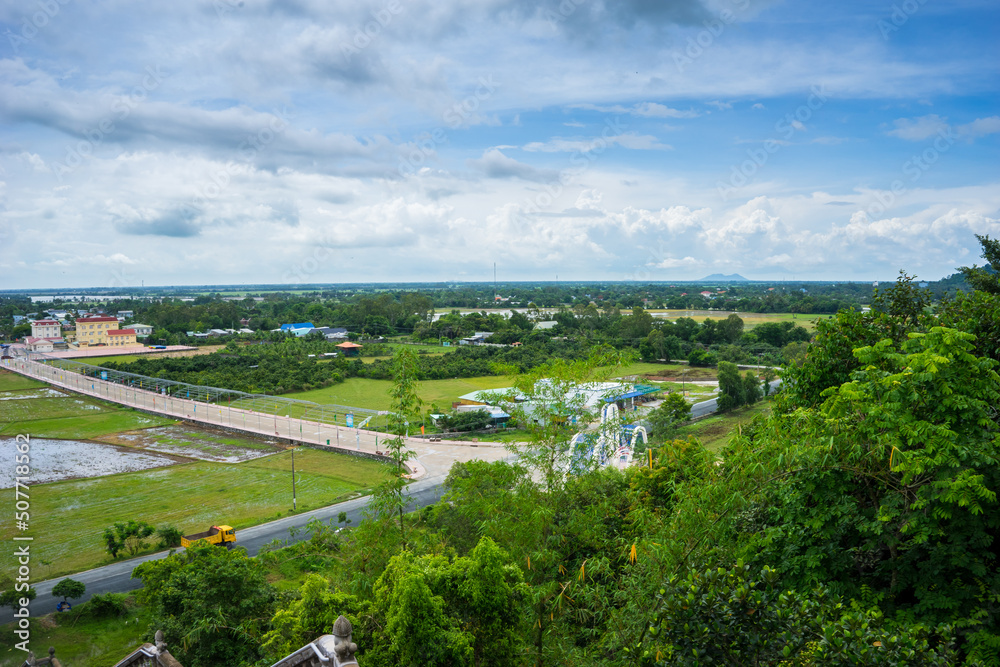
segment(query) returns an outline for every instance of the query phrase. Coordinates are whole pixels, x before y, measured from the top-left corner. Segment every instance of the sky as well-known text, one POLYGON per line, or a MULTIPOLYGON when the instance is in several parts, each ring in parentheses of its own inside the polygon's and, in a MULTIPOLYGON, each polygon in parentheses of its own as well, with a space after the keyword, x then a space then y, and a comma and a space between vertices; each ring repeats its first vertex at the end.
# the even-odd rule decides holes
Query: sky
POLYGON ((981 260, 976 234, 1000 236, 1000 5, 993 0, 816 3, 761 0, 176 0, 160 3, 113 0, 0 0, 0 289, 217 284, 480 281, 501 280, 679 281, 735 272, 751 280, 887 280, 901 271, 933 281, 981 260))

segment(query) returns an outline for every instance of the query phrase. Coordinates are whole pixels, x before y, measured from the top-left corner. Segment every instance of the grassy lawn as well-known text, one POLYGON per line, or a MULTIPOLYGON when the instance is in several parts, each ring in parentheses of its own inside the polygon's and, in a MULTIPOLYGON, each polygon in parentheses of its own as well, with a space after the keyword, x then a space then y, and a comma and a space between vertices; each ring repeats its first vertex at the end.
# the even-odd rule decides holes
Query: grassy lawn
POLYGON ((85 396, 68 394, 70 395, 3 401, 3 409, 0 413, 0 435, 26 434, 35 437, 73 438, 86 439, 117 432, 173 424, 173 420, 150 415, 85 396))
MULTIPOLYGON (((312 401, 321 404, 333 404, 387 411, 390 406, 389 391, 392 381, 361 378, 348 378, 342 383, 330 387, 285 395, 290 398, 312 401)), ((477 377, 422 381, 418 383, 418 394, 424 402, 424 408, 429 410, 432 405, 443 411, 450 410, 451 403, 458 400, 459 396, 475 391, 511 387, 512 379, 505 376, 479 376, 477 377)), ((686 373, 686 379, 716 379, 716 369, 700 368, 690 368, 686 365, 637 362, 624 367, 616 373, 616 377, 628 377, 649 373, 664 374, 671 377, 686 373)))
MULTIPOLYGON (((94 618, 83 614, 78 620, 75 605, 73 611, 48 618, 31 619, 30 625, 31 639, 30 646, 37 658, 47 658, 48 646, 56 647, 55 657, 63 664, 78 667, 88 665, 114 665, 143 643, 143 637, 152 619, 149 611, 138 607, 131 610, 126 617, 94 618)), ((27 654, 12 649, 0 650, 0 667, 21 667, 27 654)), ((21 640, 13 633, 13 623, 0 627, 0 646, 12 647, 21 640)))
MULTIPOLYGON (((198 462, 98 478, 64 481, 35 486, 31 490, 33 578, 49 578, 111 563, 100 538, 104 528, 117 521, 143 520, 157 527, 170 524, 187 533, 202 531, 214 524, 227 523, 238 529, 261 523, 291 513, 291 451, 237 464, 198 462)), ((384 479, 385 465, 343 454, 301 448, 295 455, 299 512, 325 506, 363 492, 384 479)), ((12 549, 0 553, 0 565, 6 572, 15 567, 12 549)), ((0 540, 9 542, 15 532, 12 521, 0 527, 0 540)))
POLYGON ((0 371, 0 392, 5 391, 12 391, 33 389, 47 386, 46 384, 24 376, 8 371, 0 371))
MULTIPOLYGON (((759 324, 770 322, 791 322, 810 331, 814 329, 817 320, 831 315, 823 314, 769 313, 751 313, 740 311, 736 312, 744 322, 744 329, 749 330, 759 324)), ((683 310, 649 310, 656 317, 672 320, 682 317, 689 317, 699 323, 706 319, 721 320, 726 319, 733 311, 683 310)))
POLYGON ((679 428, 677 438, 695 437, 709 450, 717 452, 728 443, 733 431, 741 425, 747 423, 757 414, 769 412, 771 408, 769 400, 762 400, 752 406, 742 408, 729 413, 713 415, 679 428))
MULTIPOLYGON (((323 404, 335 404, 379 410, 388 410, 390 406, 389 391, 392 381, 361 378, 349 378, 342 383, 327 388, 285 395, 290 398, 312 401, 323 404)), ((502 376, 482 376, 480 377, 422 381, 418 383, 418 394, 424 402, 426 410, 434 403, 442 410, 450 409, 450 405, 461 395, 481 389, 493 389, 510 386, 510 380, 502 376)))

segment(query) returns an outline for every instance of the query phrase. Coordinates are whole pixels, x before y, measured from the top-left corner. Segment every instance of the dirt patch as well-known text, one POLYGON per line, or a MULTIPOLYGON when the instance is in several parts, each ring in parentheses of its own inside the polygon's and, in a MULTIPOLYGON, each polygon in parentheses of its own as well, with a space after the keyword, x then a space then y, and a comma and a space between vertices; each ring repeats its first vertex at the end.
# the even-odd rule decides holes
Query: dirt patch
POLYGON ((283 447, 272 441, 263 441, 237 436, 230 433, 184 424, 180 425, 137 430, 101 437, 101 441, 117 445, 206 461, 236 463, 262 457, 282 450, 283 447))

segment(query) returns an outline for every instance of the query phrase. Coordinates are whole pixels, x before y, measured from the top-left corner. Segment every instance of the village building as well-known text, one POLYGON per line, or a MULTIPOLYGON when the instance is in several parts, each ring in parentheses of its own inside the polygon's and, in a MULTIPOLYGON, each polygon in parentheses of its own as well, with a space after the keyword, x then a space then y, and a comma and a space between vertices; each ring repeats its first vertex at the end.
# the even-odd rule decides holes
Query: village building
POLYGON ((107 344, 107 333, 111 330, 118 330, 120 325, 117 317, 98 316, 96 317, 81 317, 76 320, 76 340, 81 347, 107 344))
POLYGON ((108 346, 122 347, 133 346, 137 345, 135 329, 114 329, 106 332, 108 346))
POLYGON ((41 319, 30 322, 32 331, 31 336, 35 338, 58 338, 62 336, 61 325, 57 320, 49 319, 41 319))
POLYGON ((139 323, 133 324, 127 327, 134 330, 137 338, 144 338, 149 336, 152 334, 153 328, 151 325, 147 325, 139 323))

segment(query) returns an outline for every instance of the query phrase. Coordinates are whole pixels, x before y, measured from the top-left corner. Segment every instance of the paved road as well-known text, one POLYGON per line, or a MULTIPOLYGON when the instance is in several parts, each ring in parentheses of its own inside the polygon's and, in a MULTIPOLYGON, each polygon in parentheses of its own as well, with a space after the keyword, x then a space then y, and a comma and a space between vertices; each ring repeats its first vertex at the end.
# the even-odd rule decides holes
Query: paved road
MULTIPOLYGON (((332 519, 335 523, 339 512, 346 512, 352 526, 358 525, 362 518, 362 511, 369 501, 370 497, 364 497, 237 531, 237 544, 247 549, 250 555, 256 555, 262 546, 276 539, 292 541, 298 541, 309 537, 303 532, 295 538, 290 537, 289 529, 293 527, 301 528, 314 518, 325 520, 332 519)), ((73 603, 83 603, 96 593, 126 592, 141 588, 141 581, 131 577, 132 570, 141 563, 166 557, 170 552, 165 551, 124 561, 71 575, 72 579, 83 582, 86 586, 86 595, 73 603)), ((410 509, 416 509, 436 503, 443 493, 443 476, 412 482, 407 488, 411 501, 410 509)), ((33 584, 38 596, 30 605, 31 616, 41 616, 54 611, 61 598, 51 596, 52 589, 63 577, 33 584)), ((11 608, 4 608, 0 613, 0 624, 6 624, 14 620, 11 608)))
MULTIPOLYGON (((718 407, 717 402, 717 398, 713 398, 708 400, 693 404, 692 406, 691 419, 702 417, 717 411, 718 407)), ((781 379, 773 380, 770 384, 770 394, 779 388, 781 384, 781 379)))

